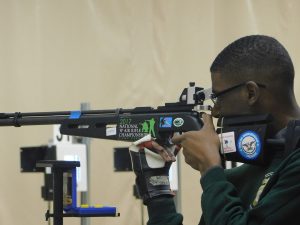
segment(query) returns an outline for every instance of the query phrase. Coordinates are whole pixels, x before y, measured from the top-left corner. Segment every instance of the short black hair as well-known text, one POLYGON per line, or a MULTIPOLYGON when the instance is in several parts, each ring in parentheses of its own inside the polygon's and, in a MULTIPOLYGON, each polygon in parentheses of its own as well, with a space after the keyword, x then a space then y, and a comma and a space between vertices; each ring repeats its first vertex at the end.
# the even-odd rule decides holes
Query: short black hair
POLYGON ((220 52, 212 64, 210 69, 211 73, 219 72, 222 76, 226 76, 228 79, 241 82, 242 81, 251 80, 263 82, 269 82, 278 81, 278 84, 284 84, 285 87, 293 89, 294 77, 294 67, 291 59, 286 49, 273 37, 262 35, 253 35, 249 36, 246 36, 239 39, 230 44, 220 52))

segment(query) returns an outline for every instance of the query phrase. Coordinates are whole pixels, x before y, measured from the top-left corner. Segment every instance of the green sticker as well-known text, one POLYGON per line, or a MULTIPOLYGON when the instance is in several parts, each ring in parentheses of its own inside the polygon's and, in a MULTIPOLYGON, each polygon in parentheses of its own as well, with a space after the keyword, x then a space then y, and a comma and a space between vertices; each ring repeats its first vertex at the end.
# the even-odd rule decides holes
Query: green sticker
POLYGON ((147 120, 132 119, 132 118, 123 117, 119 119, 118 134, 119 139, 124 140, 137 140, 149 134, 153 137, 156 137, 155 132, 155 124, 156 122, 154 118, 147 120))

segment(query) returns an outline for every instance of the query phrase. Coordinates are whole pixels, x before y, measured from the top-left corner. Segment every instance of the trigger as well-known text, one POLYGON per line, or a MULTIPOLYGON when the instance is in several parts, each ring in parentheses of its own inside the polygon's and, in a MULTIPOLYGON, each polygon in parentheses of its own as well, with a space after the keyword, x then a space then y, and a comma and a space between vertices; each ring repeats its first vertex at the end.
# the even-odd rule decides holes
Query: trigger
POLYGON ((157 138, 156 142, 160 145, 166 147, 171 147, 175 144, 172 142, 173 133, 171 134, 170 134, 167 136, 166 136, 159 140, 157 138))

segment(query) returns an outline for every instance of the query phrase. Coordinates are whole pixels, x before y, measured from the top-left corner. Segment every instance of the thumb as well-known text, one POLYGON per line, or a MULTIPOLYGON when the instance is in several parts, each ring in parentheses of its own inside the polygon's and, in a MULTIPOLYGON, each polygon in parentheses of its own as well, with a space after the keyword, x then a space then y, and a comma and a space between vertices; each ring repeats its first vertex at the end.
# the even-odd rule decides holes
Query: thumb
POLYGON ((215 128, 213 123, 212 116, 205 113, 202 115, 204 125, 203 126, 204 130, 205 129, 215 130, 215 128))

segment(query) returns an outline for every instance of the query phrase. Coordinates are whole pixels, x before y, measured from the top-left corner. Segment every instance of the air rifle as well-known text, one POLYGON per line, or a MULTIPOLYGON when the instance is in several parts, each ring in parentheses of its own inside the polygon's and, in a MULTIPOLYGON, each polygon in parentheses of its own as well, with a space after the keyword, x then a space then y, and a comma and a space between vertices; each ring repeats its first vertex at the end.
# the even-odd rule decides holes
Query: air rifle
POLYGON ((75 136, 114 140, 125 141, 135 141, 149 134, 161 144, 168 145, 171 138, 175 132, 184 132, 192 130, 200 130, 203 124, 200 118, 200 110, 210 110, 210 106, 203 105, 203 102, 210 97, 210 89, 205 90, 201 87, 197 87, 191 82, 188 87, 183 90, 177 103, 167 103, 163 106, 155 108, 149 107, 138 107, 131 109, 124 109, 120 108, 109 110, 68 111, 46 112, 33 112, 23 113, 19 112, 11 113, 0 113, 0 126, 13 126, 17 127, 29 125, 41 125, 60 124, 60 130, 61 134, 75 136))
MULTIPOLYGON (((60 124, 60 130, 61 134, 74 136, 134 142, 149 134, 162 146, 167 146, 171 144, 171 139, 174 133, 180 133, 195 130, 200 130, 203 125, 201 118, 201 111, 211 110, 211 106, 204 105, 204 101, 211 98, 211 89, 204 89, 200 87, 196 87, 195 83, 191 82, 188 87, 183 89, 178 102, 165 104, 156 108, 148 107, 138 107, 131 109, 124 109, 120 108, 107 110, 69 111, 47 112, 35 112, 23 113, 19 112, 11 113, 0 113, 0 126, 13 126, 18 127, 28 125, 41 125, 60 124)), ((268 148, 271 146, 280 150, 285 149, 286 140, 282 139, 270 139, 269 126, 273 119, 267 114, 263 115, 234 116, 219 118, 217 131, 220 135, 221 145, 220 154, 224 160, 256 164, 265 164, 270 156, 268 148)), ((298 122, 292 130, 299 126, 298 122)))

